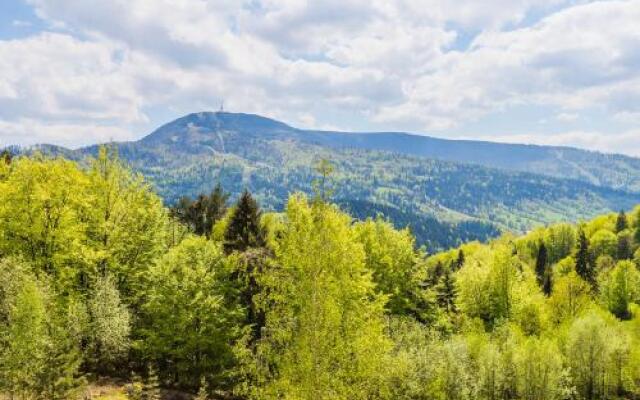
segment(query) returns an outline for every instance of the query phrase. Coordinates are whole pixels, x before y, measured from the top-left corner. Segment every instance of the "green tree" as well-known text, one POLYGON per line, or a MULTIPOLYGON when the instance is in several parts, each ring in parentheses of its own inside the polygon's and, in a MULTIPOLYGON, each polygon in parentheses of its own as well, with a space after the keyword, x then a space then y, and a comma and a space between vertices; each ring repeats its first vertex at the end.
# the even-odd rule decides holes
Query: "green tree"
POLYGON ((261 211, 257 202, 251 195, 248 190, 245 190, 234 207, 224 237, 224 247, 226 252, 230 253, 234 251, 242 252, 250 248, 264 247, 265 243, 265 233, 260 223, 261 211))
POLYGON ((333 194, 333 189, 331 185, 330 179, 333 174, 335 169, 332 163, 326 158, 321 158, 317 163, 315 167, 315 172, 320 176, 315 180, 313 181, 312 185, 316 194, 316 199, 326 203, 333 194))
POLYGON ((538 283, 541 286, 543 286, 545 280, 545 276, 547 273, 548 260, 547 249, 544 243, 540 243, 537 256, 536 258, 535 271, 538 283))
POLYGON ((640 274, 633 262, 627 261, 620 261, 613 270, 605 274, 600 285, 600 291, 601 297, 608 310, 620 319, 626 320, 631 318, 631 314, 629 304, 640 299, 640 274))
MULTIPOLYGON (((130 305, 137 309, 144 271, 159 257, 164 249, 165 237, 165 227, 169 222, 161 200, 140 175, 133 174, 120 160, 115 148, 103 146, 99 150, 97 157, 91 161, 91 167, 88 173, 89 182, 88 195, 91 219, 87 227, 87 235, 97 256, 96 263, 100 274, 109 273, 115 282, 124 300, 130 305)), ((97 274, 90 278, 95 279, 97 274)))
POLYGON ((60 290, 70 290, 78 286, 88 287, 88 281, 80 282, 78 276, 85 276, 92 267, 95 254, 88 247, 85 233, 87 225, 85 216, 90 212, 87 192, 88 180, 75 163, 61 159, 47 161, 37 157, 31 158, 21 157, 13 163, 9 176, 0 184, 0 250, 3 254, 23 257, 39 269, 55 277, 55 282, 60 290))
POLYGON ((633 256, 633 243, 632 245, 633 240, 629 231, 623 231, 617 234, 617 260, 630 260, 633 256))
POLYGON ((411 315, 416 316, 420 319, 425 319, 420 316, 425 309, 421 301, 419 284, 422 279, 419 273, 418 257, 414 249, 414 239, 408 230, 396 230, 390 222, 379 218, 374 220, 370 219, 366 221, 355 224, 354 229, 359 241, 364 246, 366 266, 370 270, 378 292, 390 297, 386 307, 391 313, 401 315, 411 315))
POLYGON ((130 345, 131 317, 128 309, 121 301, 119 292, 109 274, 97 278, 88 306, 90 318, 89 333, 92 352, 91 360, 95 368, 101 372, 111 372, 108 367, 113 367, 114 363, 126 355, 130 345))
POLYGON ((464 266, 465 260, 465 255, 463 250, 461 249, 459 249, 458 253, 457 258, 454 264, 455 268, 454 271, 456 271, 460 269, 464 266))
POLYGON ((590 285, 572 271, 566 275, 558 277, 553 287, 552 294, 549 300, 552 313, 552 318, 557 322, 573 319, 586 309, 590 302, 590 285))
POLYGON ((608 375, 607 370, 608 353, 607 340, 607 328, 605 322, 598 316, 592 313, 575 321, 572 325, 569 334, 566 350, 566 358, 569 362, 572 378, 580 398, 590 400, 607 398, 608 375))
POLYGON ((586 281, 592 283, 594 282, 595 276, 593 268, 593 264, 589 247, 589 242, 583 229, 580 229, 579 233, 578 246, 576 257, 576 262, 575 269, 578 275, 586 281))
POLYGON ((276 265, 266 271, 260 279, 267 289, 261 303, 266 312, 265 336, 258 342, 256 350, 245 354, 244 371, 249 380, 245 382, 244 390, 251 398, 324 399, 346 398, 355 399, 369 399, 379 388, 381 364, 390 345, 383 332, 384 298, 375 293, 370 274, 366 267, 364 251, 350 225, 350 218, 335 207, 321 202, 309 203, 304 196, 297 195, 290 198, 286 210, 286 224, 276 247, 276 265))
POLYGON ((589 245, 591 253, 591 259, 596 260, 602 256, 616 257, 618 240, 616 235, 612 232, 606 229, 602 229, 594 233, 590 240, 590 244, 589 245))
POLYGON ((575 228, 571 225, 565 223, 553 225, 547 229, 543 238, 548 254, 548 264, 554 264, 566 257, 570 255, 576 244, 576 237, 575 228))
POLYGON ((225 385, 224 372, 234 364, 230 344, 239 333, 240 311, 233 301, 237 295, 226 286, 228 272, 223 253, 219 245, 204 238, 191 236, 165 254, 149 271, 146 301, 142 307, 142 326, 139 332, 144 358, 153 361, 157 364, 164 379, 174 384, 192 388, 198 387, 200 377, 205 376, 218 386, 225 385))
POLYGON ((211 237, 213 228, 216 222, 223 218, 227 210, 227 203, 229 196, 222 188, 219 182, 209 195, 200 194, 195 200, 183 196, 176 205, 171 210, 172 215, 180 221, 187 225, 195 234, 209 238, 211 237))
POLYGON ((12 296, 4 299, 6 308, 9 312, 6 320, 0 322, 0 392, 5 392, 13 396, 23 398, 44 398, 53 400, 66 399, 83 384, 83 379, 79 376, 80 354, 76 343, 71 339, 66 325, 67 319, 56 306, 47 288, 30 274, 16 277, 19 281, 12 296))
POLYGON ((457 311, 455 303, 457 292, 453 275, 449 269, 446 269, 441 279, 439 284, 436 288, 436 296, 439 306, 447 312, 455 312, 457 311))
POLYGON ((629 227, 628 220, 624 210, 621 210, 618 215, 616 221, 615 233, 619 233, 625 230, 629 227))
POLYGON ((518 388, 519 398, 526 400, 551 400, 564 398, 563 394, 568 390, 563 381, 563 360, 557 347, 552 340, 529 337, 524 344, 520 345, 516 351, 516 362, 518 373, 518 388))

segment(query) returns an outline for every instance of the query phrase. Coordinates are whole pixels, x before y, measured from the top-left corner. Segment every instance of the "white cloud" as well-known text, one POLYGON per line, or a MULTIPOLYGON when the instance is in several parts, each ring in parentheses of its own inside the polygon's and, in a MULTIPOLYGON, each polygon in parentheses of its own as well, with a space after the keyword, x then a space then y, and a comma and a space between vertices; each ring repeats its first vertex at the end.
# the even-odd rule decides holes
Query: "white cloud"
POLYGON ((96 125, 90 125, 86 123, 76 124, 61 123, 53 125, 30 119, 21 119, 14 121, 8 121, 0 120, 0 147, 11 145, 18 143, 24 146, 39 144, 55 144, 72 148, 84 146, 96 143, 96 142, 103 143, 111 141, 125 141, 133 139, 131 132, 116 126, 96 125))
POLYGON ((637 22, 640 18, 640 2, 636 0, 592 3, 568 8, 546 18, 533 26, 509 31, 490 31, 480 34, 473 42, 469 50, 464 52, 452 51, 440 59, 434 73, 422 75, 405 88, 406 101, 384 108, 377 118, 382 121, 406 122, 419 120, 426 128, 442 129, 451 127, 464 120, 473 119, 491 112, 522 104, 549 105, 562 109, 576 111, 598 105, 613 113, 626 109, 636 111, 640 105, 640 70, 640 42, 638 38, 637 22))
POLYGON ((4 119, 18 117, 39 118, 43 120, 74 119, 95 121, 108 120, 118 120, 124 123, 140 121, 144 118, 140 112, 141 94, 136 91, 130 74, 125 52, 107 44, 78 40, 68 35, 48 33, 44 33, 21 40, 0 41, 0 118, 4 119))
MULTIPOLYGON (((27 38, 0 41, 0 120, 13 125, 23 120, 50 127, 49 141, 58 140, 54 135, 72 126, 105 126, 139 134, 148 132, 151 110, 169 110, 174 114, 217 108, 222 100, 233 110, 257 113, 317 127, 335 124, 331 117, 338 113, 372 121, 371 125, 416 130, 440 130, 445 137, 451 129, 514 106, 540 106, 554 108, 545 126, 564 121, 580 122, 583 110, 599 107, 618 121, 629 123, 640 111, 640 42, 636 31, 640 15, 640 0, 617 0, 586 3, 567 0, 459 0, 454 7, 445 0, 256 0, 252 1, 234 0, 28 0, 40 17, 49 23, 57 33, 43 32, 27 38), (466 34, 472 38, 468 46, 457 47, 466 34)), ((0 141, 8 136, 0 130, 0 141)))

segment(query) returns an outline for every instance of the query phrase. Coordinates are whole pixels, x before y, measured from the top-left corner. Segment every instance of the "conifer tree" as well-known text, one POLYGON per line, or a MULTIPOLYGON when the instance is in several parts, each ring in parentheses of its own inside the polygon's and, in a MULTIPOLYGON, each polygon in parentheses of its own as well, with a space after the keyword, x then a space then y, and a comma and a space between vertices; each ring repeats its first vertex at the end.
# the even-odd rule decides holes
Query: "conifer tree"
POLYGON ((226 213, 229 194, 225 192, 219 182, 209 195, 201 194, 194 200, 183 196, 171 210, 172 216, 188 226, 195 234, 209 238, 211 237, 213 227, 217 221, 221 219, 226 213))
POLYGON ((617 256, 616 254, 618 260, 627 260, 632 258, 633 254, 632 244, 631 242, 632 240, 629 234, 627 232, 618 234, 617 251, 617 256))
POLYGON ((430 283, 432 287, 436 286, 439 283, 444 271, 444 267, 441 261, 438 260, 434 268, 431 270, 430 283))
POLYGON ((225 234, 225 241, 224 245, 226 253, 230 253, 234 251, 243 252, 252 247, 258 248, 265 246, 265 233, 260 223, 261 211, 258 203, 252 196, 248 190, 245 190, 235 206, 225 234))
POLYGON ((543 242, 541 242, 538 249, 538 253, 536 259, 535 271, 538 282, 540 286, 543 286, 545 278, 546 270, 547 270, 548 258, 547 248, 543 242))
POLYGON ((616 224, 616 233, 620 233, 628 228, 628 220, 624 210, 621 210, 618 215, 617 217, 616 224))
POLYGON ((458 252, 458 255, 455 264, 455 270, 458 270, 464 266, 465 260, 465 255, 463 250, 461 248, 458 252))
POLYGON ((457 310, 455 305, 455 301, 457 293, 456 291, 454 279, 450 270, 451 269, 446 269, 441 279, 439 284, 436 288, 436 296, 439 306, 447 312, 456 312, 457 310))
POLYGON ((578 243, 578 248, 576 256, 576 262, 575 269, 578 275, 586 281, 594 284, 594 277, 593 268, 589 251, 589 242, 583 229, 580 229, 578 243))

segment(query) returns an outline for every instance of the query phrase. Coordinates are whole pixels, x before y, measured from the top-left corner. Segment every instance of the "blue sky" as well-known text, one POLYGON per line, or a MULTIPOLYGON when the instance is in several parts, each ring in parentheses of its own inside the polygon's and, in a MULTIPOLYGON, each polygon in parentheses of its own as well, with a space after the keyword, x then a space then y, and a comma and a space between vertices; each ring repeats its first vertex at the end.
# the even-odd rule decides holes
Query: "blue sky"
POLYGON ((73 147, 111 140, 135 140, 161 124, 186 113, 217 109, 224 99, 226 110, 264 114, 299 127, 360 131, 401 130, 448 138, 461 138, 571 146, 640 156, 640 0, 602 1, 523 0, 396 0, 244 0, 5 0, 0 3, 0 145, 52 143, 73 147))

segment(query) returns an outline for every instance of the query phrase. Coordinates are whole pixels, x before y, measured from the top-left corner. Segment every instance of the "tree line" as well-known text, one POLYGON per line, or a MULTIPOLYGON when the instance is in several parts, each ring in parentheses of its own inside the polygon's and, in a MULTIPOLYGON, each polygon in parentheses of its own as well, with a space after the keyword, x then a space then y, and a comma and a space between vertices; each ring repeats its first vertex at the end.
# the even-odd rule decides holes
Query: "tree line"
POLYGON ((330 201, 324 166, 315 183, 317 195, 291 194, 282 213, 265 213, 249 191, 245 191, 233 203, 220 185, 195 199, 183 198, 168 210, 147 182, 124 166, 112 149, 102 148, 96 157, 82 165, 61 158, 51 159, 38 155, 0 159, 0 393, 15 399, 55 399, 82 398, 86 384, 103 376, 125 380, 130 399, 158 399, 163 389, 179 389, 201 399, 613 399, 640 396, 640 209, 608 215, 575 225, 561 224, 538 228, 523 236, 505 235, 487 244, 472 242, 446 252, 428 254, 416 245, 410 230, 399 230, 382 217, 356 221, 330 201))

